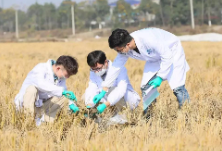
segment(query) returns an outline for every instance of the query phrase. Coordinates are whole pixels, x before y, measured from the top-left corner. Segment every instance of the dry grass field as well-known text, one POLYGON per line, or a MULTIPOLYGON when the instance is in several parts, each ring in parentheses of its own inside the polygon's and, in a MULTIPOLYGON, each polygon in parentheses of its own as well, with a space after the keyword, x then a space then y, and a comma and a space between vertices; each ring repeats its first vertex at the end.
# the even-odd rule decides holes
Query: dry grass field
MULTIPOLYGON (((78 104, 82 106, 81 96, 84 92, 88 84, 89 72, 89 68, 86 62, 86 57, 89 52, 98 49, 105 51, 109 59, 113 60, 117 54, 108 48, 107 39, 65 43, 6 43, 0 44, 0 124, 0 151, 14 150, 19 151, 42 151, 58 151, 62 150, 67 151, 75 150, 90 151, 104 150, 111 151, 145 151, 149 150, 156 151, 173 151, 188 150, 192 151, 213 150, 222 150, 222 43, 202 42, 183 42, 187 60, 191 68, 187 75, 186 86, 190 94, 191 100, 190 104, 186 104, 181 110, 178 110, 176 99, 166 81, 159 87, 160 95, 156 104, 152 110, 152 117, 147 124, 141 117, 142 102, 135 113, 128 113, 129 120, 136 120, 136 125, 117 126, 102 132, 98 131, 98 126, 88 119, 86 125, 81 125, 82 113, 77 116, 64 114, 60 115, 54 124, 43 124, 39 127, 35 127, 35 122, 29 117, 16 111, 12 102, 28 72, 38 63, 42 62, 46 62, 49 58, 56 59, 61 55, 71 55, 77 58, 80 65, 78 74, 68 79, 67 83, 68 89, 74 91, 78 99, 78 104)), ((131 83, 138 93, 140 93, 140 83, 142 76, 144 62, 130 59, 126 65, 131 83)))

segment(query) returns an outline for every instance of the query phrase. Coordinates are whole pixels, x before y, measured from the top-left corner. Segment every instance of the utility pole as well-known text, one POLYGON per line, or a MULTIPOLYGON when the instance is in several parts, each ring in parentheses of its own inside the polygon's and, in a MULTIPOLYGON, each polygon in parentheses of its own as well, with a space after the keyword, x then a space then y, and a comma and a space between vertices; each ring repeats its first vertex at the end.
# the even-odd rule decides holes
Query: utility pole
POLYGON ((193 30, 195 27, 194 19, 193 6, 193 0, 190 0, 190 4, 191 18, 191 24, 193 30))
POLYGON ((18 10, 16 8, 15 12, 15 16, 16 30, 16 38, 18 39, 19 38, 19 34, 18 23, 18 10))
POLYGON ((208 8, 208 24, 210 28, 212 24, 211 23, 211 9, 209 5, 208 8))
POLYGON ((75 35, 75 20, 74 7, 74 2, 70 1, 65 1, 62 3, 71 5, 71 9, 72 19, 72 31, 74 37, 75 35))
POLYGON ((14 8, 15 12, 15 35, 18 40, 19 36, 19 27, 17 26, 19 26, 18 22, 19 24, 18 13, 19 5, 13 5, 12 7, 14 8))
POLYGON ((74 6, 73 4, 71 9, 72 15, 72 30, 74 37, 75 35, 75 19, 74 14, 75 16, 74 11, 74 6))

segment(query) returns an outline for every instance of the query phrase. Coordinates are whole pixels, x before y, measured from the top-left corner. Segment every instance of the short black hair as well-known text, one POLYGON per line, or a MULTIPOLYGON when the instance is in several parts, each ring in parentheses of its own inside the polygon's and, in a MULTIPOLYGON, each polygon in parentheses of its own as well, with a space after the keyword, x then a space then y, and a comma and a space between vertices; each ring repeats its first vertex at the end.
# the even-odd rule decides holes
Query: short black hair
POLYGON ((69 75, 75 75, 78 71, 78 67, 79 67, 78 63, 76 59, 70 56, 66 56, 65 55, 61 56, 57 59, 56 64, 57 65, 62 65, 66 70, 69 75))
POLYGON ((99 50, 95 50, 95 51, 90 52, 87 57, 87 62, 90 67, 94 67, 98 64, 96 63, 103 64, 104 64, 106 59, 106 56, 104 52, 99 50))
POLYGON ((128 31, 124 29, 115 29, 110 36, 108 40, 109 46, 112 49, 116 47, 123 47, 133 39, 130 35, 128 31))

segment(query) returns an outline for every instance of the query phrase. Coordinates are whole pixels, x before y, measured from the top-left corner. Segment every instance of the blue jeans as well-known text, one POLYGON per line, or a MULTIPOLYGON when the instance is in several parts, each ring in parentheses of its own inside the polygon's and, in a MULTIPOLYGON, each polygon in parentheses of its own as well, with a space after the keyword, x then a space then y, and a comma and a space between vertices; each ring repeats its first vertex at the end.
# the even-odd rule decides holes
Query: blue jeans
POLYGON ((174 89, 173 90, 174 95, 176 96, 179 104, 179 106, 180 108, 187 99, 188 103, 190 100, 190 98, 188 92, 185 87, 185 85, 178 87, 174 89))

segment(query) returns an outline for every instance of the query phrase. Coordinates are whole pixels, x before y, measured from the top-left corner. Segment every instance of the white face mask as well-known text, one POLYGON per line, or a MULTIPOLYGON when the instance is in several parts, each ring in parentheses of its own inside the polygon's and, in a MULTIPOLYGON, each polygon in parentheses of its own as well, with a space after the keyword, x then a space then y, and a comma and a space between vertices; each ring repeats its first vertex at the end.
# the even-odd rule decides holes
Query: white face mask
POLYGON ((120 52, 118 53, 126 55, 128 53, 126 52, 120 52))
POLYGON ((103 69, 100 71, 94 73, 98 76, 103 76, 107 71, 107 69, 103 69))
MULTIPOLYGON (((61 72, 62 73, 62 77, 61 78, 58 78, 59 80, 66 80, 67 78, 64 76, 63 71, 61 72)), ((61 69, 62 70, 62 69, 61 69)))
POLYGON ((66 80, 68 78, 62 77, 57 79, 61 80, 66 80))

